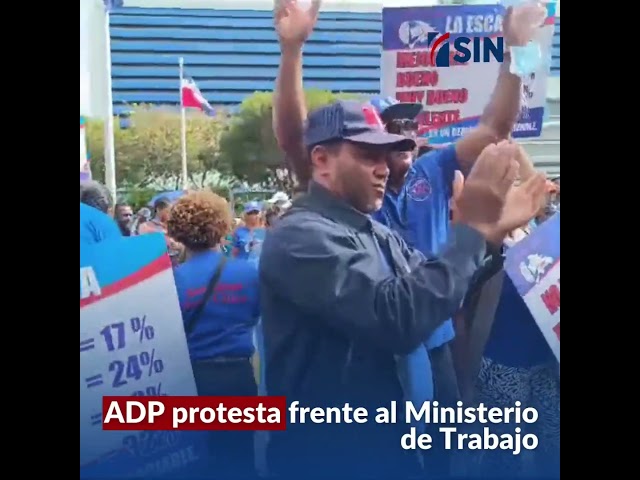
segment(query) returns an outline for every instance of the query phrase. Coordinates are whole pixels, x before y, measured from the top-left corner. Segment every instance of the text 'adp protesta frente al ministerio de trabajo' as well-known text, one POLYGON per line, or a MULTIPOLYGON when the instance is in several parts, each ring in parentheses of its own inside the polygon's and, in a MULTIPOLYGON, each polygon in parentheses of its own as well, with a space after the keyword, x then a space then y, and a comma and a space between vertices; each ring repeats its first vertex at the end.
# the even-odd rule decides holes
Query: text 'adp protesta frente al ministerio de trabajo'
POLYGON ((364 407, 345 404, 340 407, 323 407, 303 406, 297 401, 289 402, 283 397, 170 397, 105 397, 103 405, 103 429, 108 430, 285 430, 287 424, 340 424, 363 424, 373 422, 380 424, 404 423, 410 426, 407 433, 400 438, 401 448, 428 450, 432 448, 434 441, 443 442, 444 449, 469 450, 505 450, 517 455, 524 450, 532 450, 538 447, 538 439, 534 433, 525 433, 522 428, 538 421, 538 412, 532 407, 523 408, 521 402, 515 402, 513 407, 497 408, 483 405, 465 406, 462 401, 451 407, 442 406, 436 401, 415 405, 411 402, 391 402, 389 406, 370 411, 364 407), (427 424, 438 425, 439 438, 434 439, 431 434, 423 433, 420 427, 427 424), (500 433, 493 433, 492 427, 500 424, 500 433), (505 427, 513 429, 506 434, 505 427))

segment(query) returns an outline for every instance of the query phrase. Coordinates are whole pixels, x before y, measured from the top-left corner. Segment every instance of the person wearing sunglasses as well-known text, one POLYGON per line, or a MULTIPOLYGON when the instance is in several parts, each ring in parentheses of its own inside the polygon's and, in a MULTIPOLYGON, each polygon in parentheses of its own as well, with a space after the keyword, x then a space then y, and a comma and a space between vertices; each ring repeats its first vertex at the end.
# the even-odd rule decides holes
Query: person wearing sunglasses
MULTIPOLYGON (((453 193, 452 188, 455 175, 463 175, 459 171, 469 171, 475 160, 467 151, 477 149, 477 145, 484 142, 484 137, 470 137, 448 147, 437 149, 428 146, 425 140, 421 147, 409 152, 395 152, 388 157, 389 176, 382 208, 373 215, 376 220, 399 233, 408 244, 426 254, 437 255, 446 243, 450 221, 450 201, 453 193)), ((425 374, 433 378, 433 389, 426 400, 436 399, 442 403, 452 404, 459 396, 456 374, 450 364, 451 354, 450 344, 455 338, 454 322, 450 319, 434 331, 424 344, 428 356, 418 349, 409 356, 410 364, 424 364, 425 374)), ((369 101, 377 110, 387 130, 417 140, 418 124, 416 120, 422 110, 422 104, 402 103, 391 97, 384 98, 374 97, 369 101)), ((447 475, 448 470, 448 452, 442 449, 428 461, 430 470, 435 474, 447 475)), ((528 158, 518 154, 518 163, 525 166, 520 172, 524 180, 535 173, 528 158)))
MULTIPOLYGON (((389 133, 392 133, 404 135, 408 137, 417 137, 418 126, 418 122, 416 120, 408 119, 393 119, 393 118, 386 123, 386 128, 389 133)), ((422 108, 421 104, 406 104, 398 103, 395 105, 409 106, 413 107, 415 105, 420 108, 420 112, 422 108)))
MULTIPOLYGON (((418 181, 412 180, 411 170, 417 157, 421 158, 432 149, 424 142, 421 147, 410 151, 392 152, 388 159, 389 174, 382 208, 373 214, 374 219, 400 234, 409 245, 425 252, 425 239, 420 237, 424 228, 414 211, 411 217, 406 196, 422 203, 424 211, 420 213, 424 216, 425 212, 434 209, 433 205, 449 199, 450 193, 448 189, 438 188, 436 183, 420 176, 418 181)), ((438 390, 438 400, 452 402, 457 396, 457 388, 454 374, 437 377, 432 373, 444 362, 444 358, 449 356, 449 344, 455 337, 453 322, 449 320, 434 331, 424 344, 408 356, 408 370, 425 370, 425 378, 433 378, 431 388, 426 391, 429 397, 423 401, 433 400, 438 390)), ((386 98, 374 97, 369 102, 376 108, 388 132, 418 140, 418 123, 415 118, 423 111, 422 103, 402 103, 391 97, 386 98)), ((437 161, 429 160, 424 168, 434 170, 434 176, 443 177, 442 173, 435 172, 439 167, 437 161)), ((431 465, 429 469, 446 473, 446 460, 444 465, 431 465)), ((428 242, 427 251, 434 251, 434 243, 428 242)), ((442 235, 442 231, 435 234, 442 235)))

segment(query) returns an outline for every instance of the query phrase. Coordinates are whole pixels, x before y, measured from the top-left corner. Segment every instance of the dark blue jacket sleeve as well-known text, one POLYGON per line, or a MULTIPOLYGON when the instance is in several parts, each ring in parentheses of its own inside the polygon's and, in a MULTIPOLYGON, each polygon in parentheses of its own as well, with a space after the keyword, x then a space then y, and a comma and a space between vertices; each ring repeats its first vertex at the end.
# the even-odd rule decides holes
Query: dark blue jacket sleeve
POLYGON ((417 348, 430 333, 452 316, 459 307, 470 280, 485 251, 485 241, 476 231, 465 227, 456 227, 450 247, 437 259, 429 260, 405 246, 413 264, 411 271, 400 276, 381 278, 374 266, 378 264, 377 252, 365 250, 326 219, 318 218, 307 219, 299 218, 274 230, 266 243, 261 262, 261 283, 267 283, 283 297, 306 313, 305 321, 323 322, 353 340, 370 342, 377 347, 398 354, 406 354, 417 348))

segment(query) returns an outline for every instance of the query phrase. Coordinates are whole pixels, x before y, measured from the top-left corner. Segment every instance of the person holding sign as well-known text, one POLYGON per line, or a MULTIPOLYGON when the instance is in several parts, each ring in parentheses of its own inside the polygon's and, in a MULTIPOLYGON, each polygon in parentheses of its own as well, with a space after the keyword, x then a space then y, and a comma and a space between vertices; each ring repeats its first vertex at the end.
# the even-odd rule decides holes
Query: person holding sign
MULTIPOLYGON (((253 334, 260 315, 257 270, 248 261, 228 258, 220 250, 220 243, 232 226, 231 212, 226 200, 209 191, 187 193, 177 201, 167 224, 168 234, 186 248, 185 262, 175 269, 175 278, 198 394, 208 396, 256 396, 257 390, 251 359, 254 353, 253 334)), ((210 447, 216 473, 222 478, 246 477, 254 473, 253 432, 210 432, 210 447)))
MULTIPOLYGON (((559 366, 554 354, 528 306, 511 279, 502 268, 503 258, 498 258, 495 265, 500 267, 496 274, 494 267, 488 267, 493 272, 476 281, 470 289, 470 297, 475 297, 474 308, 470 308, 468 322, 472 335, 470 349, 477 353, 472 361, 474 400, 488 406, 502 408, 513 405, 517 401, 538 411, 539 419, 532 429, 541 440, 535 454, 535 466, 540 477, 554 477, 558 475, 560 431, 560 396, 558 370, 559 366), (489 302, 494 305, 491 310, 478 306, 489 302), (501 289, 492 287, 498 281, 501 289)), ((514 477, 531 472, 531 464, 525 465, 522 458, 497 452, 484 452, 475 458, 471 468, 489 475, 506 475, 514 477)), ((519 229, 520 237, 513 235, 504 241, 504 250, 508 253, 535 231, 519 229)), ((551 261, 541 255, 537 267, 545 271, 550 265, 551 261)), ((546 189, 548 194, 551 187, 547 181, 546 189)), ((542 213, 548 207, 542 206, 542 213)), ((527 155, 522 149, 521 154, 527 155)))

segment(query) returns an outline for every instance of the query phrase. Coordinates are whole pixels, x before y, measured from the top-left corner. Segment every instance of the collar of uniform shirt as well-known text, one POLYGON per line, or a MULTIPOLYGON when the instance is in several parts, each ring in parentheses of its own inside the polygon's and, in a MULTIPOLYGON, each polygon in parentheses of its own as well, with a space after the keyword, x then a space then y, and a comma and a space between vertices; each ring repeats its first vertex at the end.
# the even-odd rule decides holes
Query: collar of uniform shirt
POLYGON ((302 196, 294 202, 293 209, 297 206, 309 208, 327 217, 337 221, 351 226, 357 229, 371 229, 372 222, 369 216, 358 211, 323 187, 315 182, 311 182, 308 194, 302 196))

